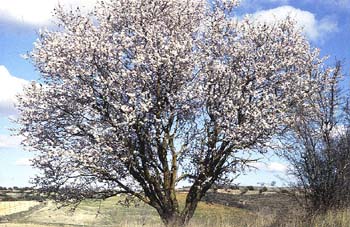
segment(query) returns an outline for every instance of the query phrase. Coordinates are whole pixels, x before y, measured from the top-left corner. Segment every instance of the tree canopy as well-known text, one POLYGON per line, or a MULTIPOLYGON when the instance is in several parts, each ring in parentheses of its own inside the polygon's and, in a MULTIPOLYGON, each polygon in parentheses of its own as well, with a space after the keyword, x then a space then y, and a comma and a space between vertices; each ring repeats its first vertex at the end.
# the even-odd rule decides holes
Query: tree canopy
POLYGON ((79 9, 67 12, 60 7, 56 8, 57 30, 43 30, 30 56, 41 76, 40 82, 33 82, 20 98, 18 108, 21 114, 18 120, 21 126, 19 133, 24 136, 24 144, 37 152, 34 164, 43 173, 34 180, 42 190, 53 195, 58 201, 75 202, 91 197, 105 198, 121 193, 132 195, 155 208, 166 225, 175 226, 187 224, 194 213, 198 202, 214 182, 232 177, 249 161, 240 154, 260 148, 286 125, 293 121, 295 106, 302 105, 314 88, 315 72, 321 63, 317 50, 313 50, 293 21, 289 19, 272 25, 262 24, 249 18, 239 19, 233 15, 237 1, 219 0, 179 0, 115 0, 102 2, 89 14, 81 13, 79 9), (184 207, 181 211, 174 191, 176 185, 184 181, 191 184, 184 207))

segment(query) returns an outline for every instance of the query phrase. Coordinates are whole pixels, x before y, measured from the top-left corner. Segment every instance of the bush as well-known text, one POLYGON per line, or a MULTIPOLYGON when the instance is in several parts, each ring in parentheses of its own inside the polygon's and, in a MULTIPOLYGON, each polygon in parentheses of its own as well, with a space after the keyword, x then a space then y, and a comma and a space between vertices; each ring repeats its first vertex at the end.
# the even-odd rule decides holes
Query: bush
POLYGON ((240 189, 239 185, 235 184, 232 184, 232 186, 231 184, 229 188, 232 190, 239 190, 240 189))
POLYGON ((253 186, 247 186, 247 189, 251 191, 254 191, 255 190, 253 186))
POLYGON ((290 172, 295 178, 294 188, 303 199, 309 213, 324 213, 330 210, 348 206, 350 199, 350 96, 348 93, 346 98, 340 92, 340 83, 342 79, 341 64, 337 62, 335 68, 329 72, 324 72, 325 85, 320 87, 319 91, 310 101, 311 110, 300 107, 297 111, 297 120, 291 128, 290 132, 285 134, 286 138, 283 142, 287 144, 285 151, 284 156, 289 162, 291 167, 290 172))
POLYGON ((289 194, 289 191, 286 189, 280 189, 279 193, 280 191, 280 193, 289 194))
POLYGON ((263 194, 261 193, 268 191, 267 187, 263 186, 265 187, 260 188, 259 190, 259 194, 263 194))

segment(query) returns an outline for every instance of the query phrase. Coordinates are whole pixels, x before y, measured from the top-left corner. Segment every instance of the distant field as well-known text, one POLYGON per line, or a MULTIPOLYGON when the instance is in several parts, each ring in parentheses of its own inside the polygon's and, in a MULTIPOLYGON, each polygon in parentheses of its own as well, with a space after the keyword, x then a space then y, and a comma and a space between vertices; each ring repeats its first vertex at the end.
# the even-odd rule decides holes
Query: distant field
MULTIPOLYGON (((81 226, 122 227, 147 226, 158 227, 162 226, 160 219, 154 209, 146 205, 142 204, 138 206, 132 206, 128 208, 118 204, 120 198, 114 197, 103 201, 100 205, 99 201, 84 201, 73 214, 68 207, 58 209, 54 203, 50 202, 41 209, 34 210, 28 214, 13 219, 8 223, 4 223, 0 224, 1 227, 31 227, 54 226, 81 226)), ((201 226, 205 227, 214 226, 220 226, 224 227, 233 226, 267 226, 273 222, 275 217, 274 215, 261 215, 251 210, 247 209, 227 206, 210 202, 200 202, 195 215, 191 222, 191 226, 201 226)), ((185 194, 178 195, 180 201, 184 201, 185 194)))
MULTIPOLYGON (((265 193, 261 194, 252 192, 240 196, 237 191, 233 193, 209 193, 204 199, 204 201, 199 203, 196 213, 190 223, 190 227, 278 227, 282 226, 287 227, 346 227, 350 226, 350 210, 330 212, 327 215, 314 217, 310 223, 303 223, 298 204, 287 195, 282 193, 265 193)), ((0 227, 108 227, 161 227, 162 223, 154 209, 144 204, 136 206, 126 207, 119 204, 121 197, 114 197, 101 202, 92 200, 88 200, 81 203, 74 213, 71 212, 69 207, 58 209, 53 202, 47 202, 41 203, 33 201, 24 201, 0 202, 0 227)), ((185 197, 185 193, 179 193, 178 196, 180 203, 184 201, 185 197)))
POLYGON ((39 202, 33 201, 0 201, 0 217, 3 216, 12 214, 17 213, 28 210, 32 207, 33 207, 39 204, 39 202))

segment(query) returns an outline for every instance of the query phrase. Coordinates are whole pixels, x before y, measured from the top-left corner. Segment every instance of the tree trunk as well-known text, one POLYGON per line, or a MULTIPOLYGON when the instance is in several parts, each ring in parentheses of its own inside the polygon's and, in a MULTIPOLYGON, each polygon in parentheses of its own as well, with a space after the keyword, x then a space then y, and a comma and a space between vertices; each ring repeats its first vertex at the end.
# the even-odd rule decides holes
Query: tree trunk
POLYGON ((165 211, 160 209, 159 210, 157 209, 160 216, 162 220, 166 227, 182 227, 187 226, 190 220, 193 216, 197 207, 199 200, 193 200, 195 201, 188 202, 185 206, 184 210, 181 213, 177 210, 173 210, 173 209, 165 211))
POLYGON ((161 216, 162 220, 166 227, 182 227, 187 225, 187 223, 185 223, 185 219, 178 213, 168 213, 161 216))

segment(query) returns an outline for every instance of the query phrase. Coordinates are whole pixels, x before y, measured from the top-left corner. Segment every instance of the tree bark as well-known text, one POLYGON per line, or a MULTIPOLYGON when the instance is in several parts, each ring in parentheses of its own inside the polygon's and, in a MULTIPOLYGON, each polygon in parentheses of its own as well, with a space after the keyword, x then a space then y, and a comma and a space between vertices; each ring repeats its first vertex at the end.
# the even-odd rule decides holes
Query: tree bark
POLYGON ((187 223, 185 223, 185 219, 180 214, 176 213, 168 213, 170 214, 165 214, 162 218, 162 220, 166 227, 182 227, 187 225, 187 223))
MULTIPOLYGON (((169 209, 165 209, 165 210, 161 208, 157 210, 162 220, 166 227, 182 227, 187 226, 190 220, 194 214, 199 201, 198 199, 191 199, 191 201, 186 200, 185 208, 181 211, 178 210, 180 209, 174 209, 174 207, 173 206, 169 204, 169 209)), ((197 197, 196 194, 195 197, 197 197)))

